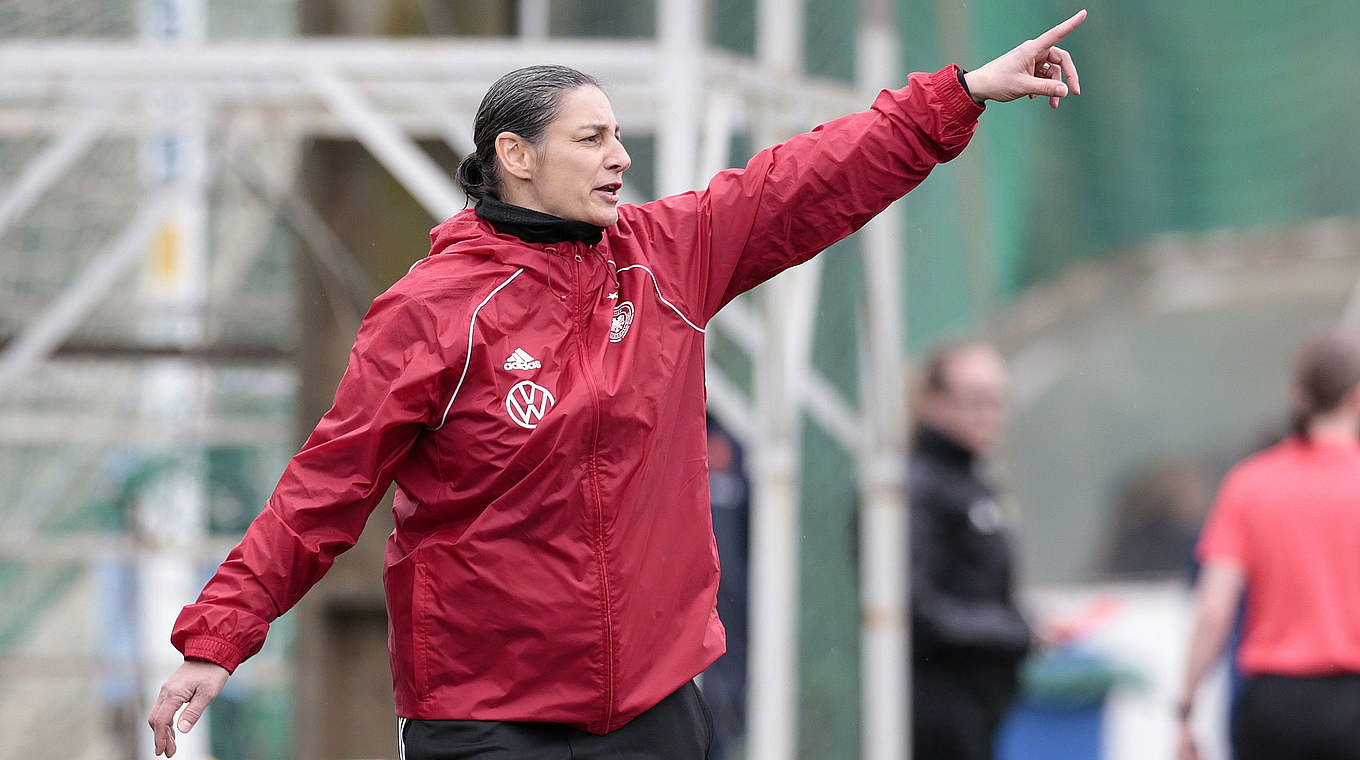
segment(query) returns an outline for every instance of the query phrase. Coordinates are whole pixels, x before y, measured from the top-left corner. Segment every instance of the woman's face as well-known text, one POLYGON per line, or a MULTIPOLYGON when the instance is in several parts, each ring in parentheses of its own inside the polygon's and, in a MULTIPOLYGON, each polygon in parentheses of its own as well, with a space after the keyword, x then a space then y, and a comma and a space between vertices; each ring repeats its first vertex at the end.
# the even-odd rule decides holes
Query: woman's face
POLYGON ((526 201, 532 208, 567 219, 584 221, 602 227, 615 224, 623 173, 631 166, 631 160, 620 140, 620 129, 607 96, 596 86, 584 86, 561 95, 559 116, 547 127, 541 141, 532 151, 532 164, 526 201))
POLYGON ((1004 360, 994 349, 984 346, 972 346, 959 349, 947 361, 945 370, 946 388, 923 395, 921 417, 977 456, 986 456, 995 448, 1002 434, 1005 417, 1005 403, 1008 381, 1004 360))

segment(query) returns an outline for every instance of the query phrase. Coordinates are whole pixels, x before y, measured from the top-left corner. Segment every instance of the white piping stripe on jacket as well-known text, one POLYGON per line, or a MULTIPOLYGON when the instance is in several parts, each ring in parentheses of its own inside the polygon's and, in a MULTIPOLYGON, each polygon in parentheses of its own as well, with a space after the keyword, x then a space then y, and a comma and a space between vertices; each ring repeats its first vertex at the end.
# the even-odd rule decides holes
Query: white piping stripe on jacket
POLYGON ((659 299, 672 310, 688 325, 701 334, 705 334, 705 330, 697 326, 691 321, 674 305, 664 298, 659 287, 659 283, 655 275, 647 266, 639 264, 635 264, 616 270, 620 273, 635 268, 639 268, 647 272, 651 277, 659 299))
POLYGON ((513 274, 489 293, 487 297, 482 301, 474 311, 470 321, 467 354, 462 374, 445 409, 439 425, 428 429, 436 431, 443 427, 453 403, 457 396, 465 379, 470 363, 476 319, 479 312, 497 293, 522 273, 524 269, 520 268, 513 274))

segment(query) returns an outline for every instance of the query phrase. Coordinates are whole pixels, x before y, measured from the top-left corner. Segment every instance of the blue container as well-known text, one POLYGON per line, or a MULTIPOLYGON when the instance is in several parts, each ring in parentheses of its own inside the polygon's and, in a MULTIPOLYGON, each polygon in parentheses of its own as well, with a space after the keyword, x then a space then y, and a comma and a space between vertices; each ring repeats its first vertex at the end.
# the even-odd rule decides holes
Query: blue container
POLYGON ((1021 671, 1021 699, 1003 722, 996 745, 997 760, 1099 760, 1101 755, 1104 707, 1108 693, 1118 685, 1137 685, 1141 680, 1136 674, 1119 667, 1106 656, 1079 646, 1066 646, 1028 658, 1021 671))
POLYGON ((997 760, 1099 760, 1101 755, 1103 720, 1103 700, 1097 703, 1080 706, 1059 706, 1023 701, 1013 709, 1002 724, 997 741, 997 760))

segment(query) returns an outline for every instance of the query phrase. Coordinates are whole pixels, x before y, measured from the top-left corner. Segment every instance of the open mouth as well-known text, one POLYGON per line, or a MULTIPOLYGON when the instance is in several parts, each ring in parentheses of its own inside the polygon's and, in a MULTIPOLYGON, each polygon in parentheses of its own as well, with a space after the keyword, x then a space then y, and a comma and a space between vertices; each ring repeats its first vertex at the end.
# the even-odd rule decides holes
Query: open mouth
POLYGON ((594 188, 594 192, 601 193, 612 203, 619 203, 619 192, 622 186, 622 183, 608 183, 594 188))

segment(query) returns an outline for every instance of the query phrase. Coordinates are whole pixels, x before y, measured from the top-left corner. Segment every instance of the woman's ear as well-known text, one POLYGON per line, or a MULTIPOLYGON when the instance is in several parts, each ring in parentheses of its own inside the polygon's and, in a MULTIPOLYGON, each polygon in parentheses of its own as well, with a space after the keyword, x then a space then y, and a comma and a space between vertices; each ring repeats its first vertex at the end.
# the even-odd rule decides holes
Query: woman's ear
POLYGON ((495 148, 498 160, 502 169, 508 176, 512 176, 525 181, 531 180, 534 167, 534 152, 529 144, 520 136, 512 132, 505 131, 497 135, 495 142, 495 148))

